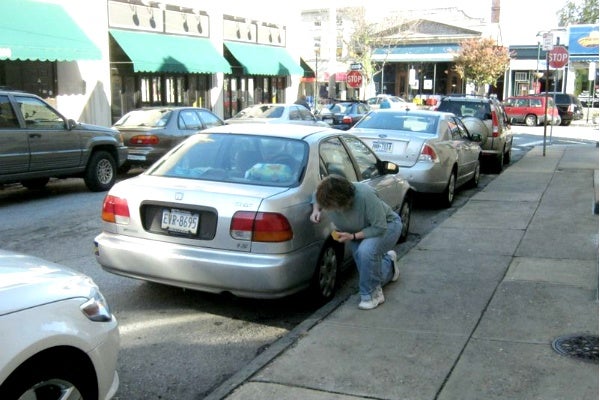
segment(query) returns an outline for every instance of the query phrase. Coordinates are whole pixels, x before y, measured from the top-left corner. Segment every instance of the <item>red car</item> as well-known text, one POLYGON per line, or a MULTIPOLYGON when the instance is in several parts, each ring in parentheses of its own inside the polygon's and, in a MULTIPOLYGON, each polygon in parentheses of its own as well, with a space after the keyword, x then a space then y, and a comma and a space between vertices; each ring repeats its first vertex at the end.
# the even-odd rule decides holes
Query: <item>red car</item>
POLYGON ((507 98, 504 102, 504 108, 507 115, 512 123, 523 123, 528 126, 535 126, 544 124, 545 119, 544 117, 545 109, 549 124, 559 125, 561 122, 561 118, 552 98, 541 95, 528 95, 524 96, 516 96, 507 98), (546 98, 548 101, 548 105, 546 108, 546 98))

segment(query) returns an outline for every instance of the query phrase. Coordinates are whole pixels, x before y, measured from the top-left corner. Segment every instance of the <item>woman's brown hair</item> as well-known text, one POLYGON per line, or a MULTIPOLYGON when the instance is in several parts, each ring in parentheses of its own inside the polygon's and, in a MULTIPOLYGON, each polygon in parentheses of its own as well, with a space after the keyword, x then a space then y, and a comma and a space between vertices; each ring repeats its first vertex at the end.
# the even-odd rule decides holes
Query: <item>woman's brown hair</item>
POLYGON ((325 177, 318 186, 316 193, 316 199, 320 207, 327 209, 341 209, 350 208, 352 205, 354 197, 355 189, 353 184, 345 178, 338 175, 330 175, 325 177))

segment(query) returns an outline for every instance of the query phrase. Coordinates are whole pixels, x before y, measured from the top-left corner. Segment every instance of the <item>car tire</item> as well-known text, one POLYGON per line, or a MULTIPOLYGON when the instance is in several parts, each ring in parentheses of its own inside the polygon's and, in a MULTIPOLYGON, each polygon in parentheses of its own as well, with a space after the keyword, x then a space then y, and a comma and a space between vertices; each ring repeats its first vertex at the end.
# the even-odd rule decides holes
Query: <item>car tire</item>
POLYGON ((408 193, 407 193, 398 213, 401 219, 402 223, 402 227, 400 235, 397 243, 406 242, 408 235, 410 226, 410 222, 412 211, 412 196, 408 193))
POLYGON ((538 122, 537 118, 535 115, 531 114, 529 115, 527 115, 524 120, 526 126, 537 126, 538 122))
POLYGON ((117 172, 116 163, 112 155, 106 151, 96 151, 91 155, 84 176, 84 180, 87 187, 92 191, 96 192, 109 190, 115 184, 117 172))
POLYGON ((22 181, 21 183, 24 187, 28 189, 33 190, 41 189, 45 187, 49 181, 49 178, 34 178, 36 179, 31 179, 22 181))
POLYGON ((28 362, 21 366, 0 386, 0 397, 4 399, 18 399, 22 398, 47 399, 62 399, 65 394, 71 392, 68 398, 94 399, 99 397, 97 391, 95 384, 85 377, 85 373, 90 371, 85 368, 77 368, 77 366, 67 363, 64 365, 54 362, 42 362, 41 365, 37 362, 28 362))
POLYGON ((441 194, 441 203, 443 207, 447 208, 451 207, 454 200, 456 188, 456 171, 457 170, 453 169, 448 180, 445 190, 441 194))
POLYGON ((343 250, 338 250, 338 246, 330 239, 328 239, 319 256, 315 270, 311 281, 310 290, 311 299, 320 304, 325 303, 333 298, 338 285, 338 276, 342 258, 343 250))
POLYGON ((502 172, 505 163, 504 159, 505 159, 506 150, 507 149, 503 148, 498 155, 493 159, 493 163, 492 168, 494 173, 499 174, 502 172))
POLYGON ((510 163, 512 155, 512 145, 508 147, 508 148, 504 154, 504 165, 508 165, 510 163))

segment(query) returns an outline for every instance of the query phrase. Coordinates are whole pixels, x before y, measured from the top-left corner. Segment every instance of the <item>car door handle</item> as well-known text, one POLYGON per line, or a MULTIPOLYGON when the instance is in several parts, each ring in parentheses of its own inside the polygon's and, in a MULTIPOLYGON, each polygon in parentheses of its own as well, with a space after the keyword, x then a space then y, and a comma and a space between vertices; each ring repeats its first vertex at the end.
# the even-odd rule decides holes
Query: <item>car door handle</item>
POLYGON ((33 138, 40 138, 43 136, 39 133, 32 133, 28 135, 30 136, 28 137, 33 138))

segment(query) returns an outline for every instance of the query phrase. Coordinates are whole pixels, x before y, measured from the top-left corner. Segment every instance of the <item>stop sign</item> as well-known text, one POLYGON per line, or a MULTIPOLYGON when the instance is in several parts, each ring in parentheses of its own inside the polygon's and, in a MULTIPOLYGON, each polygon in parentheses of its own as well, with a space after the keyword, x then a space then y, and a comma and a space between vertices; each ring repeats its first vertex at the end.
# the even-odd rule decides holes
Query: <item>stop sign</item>
POLYGON ((563 46, 554 46, 554 48, 548 52, 548 59, 550 67, 555 68, 563 68, 567 64, 568 60, 568 53, 567 49, 563 46))
POLYGON ((346 78, 346 82, 349 87, 354 88, 358 88, 362 86, 363 77, 360 71, 353 70, 348 72, 346 78))

